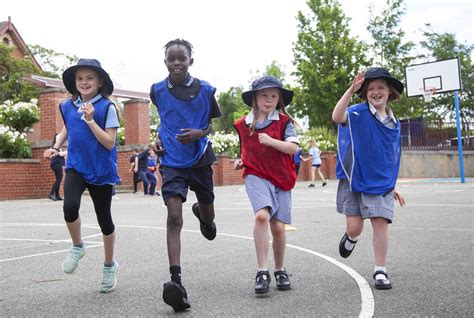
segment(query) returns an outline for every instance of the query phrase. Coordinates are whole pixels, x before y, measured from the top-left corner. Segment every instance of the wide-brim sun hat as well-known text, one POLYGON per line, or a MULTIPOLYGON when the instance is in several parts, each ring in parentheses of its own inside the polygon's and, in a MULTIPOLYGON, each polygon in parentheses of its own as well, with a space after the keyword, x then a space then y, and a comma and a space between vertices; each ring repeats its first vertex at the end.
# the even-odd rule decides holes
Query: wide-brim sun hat
POLYGON ((271 76, 264 76, 257 79, 252 83, 252 89, 243 93, 242 94, 242 98, 245 104, 252 107, 252 104, 255 92, 263 89, 270 88, 277 88, 280 90, 285 107, 290 104, 292 100, 293 96, 293 91, 283 88, 281 81, 275 77, 271 76))
POLYGON ((379 68, 370 68, 366 71, 365 76, 364 75, 365 80, 362 85, 356 93, 360 98, 361 94, 367 84, 367 80, 370 79, 382 78, 386 80, 399 94, 402 94, 404 88, 404 84, 400 81, 392 76, 386 69, 377 67, 379 68))
POLYGON ((101 63, 95 59, 79 59, 76 65, 70 67, 63 72, 62 76, 63 82, 66 88, 72 95, 76 95, 78 93, 76 88, 75 75, 76 71, 81 68, 86 68, 90 69, 99 74, 103 81, 103 92, 107 95, 112 95, 114 88, 113 82, 107 72, 101 67, 101 63))

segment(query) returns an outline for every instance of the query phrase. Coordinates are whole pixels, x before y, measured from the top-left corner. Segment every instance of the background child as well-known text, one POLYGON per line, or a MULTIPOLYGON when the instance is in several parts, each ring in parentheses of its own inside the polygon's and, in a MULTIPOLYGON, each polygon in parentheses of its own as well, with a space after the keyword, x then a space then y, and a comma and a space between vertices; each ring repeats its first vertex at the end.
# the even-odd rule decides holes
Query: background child
POLYGON ((316 173, 318 173, 322 181, 322 185, 323 187, 327 185, 325 178, 323 174, 320 169, 321 164, 321 160, 320 156, 321 152, 315 140, 313 140, 313 139, 309 141, 311 147, 309 150, 309 157, 307 158, 303 158, 304 161, 312 160, 311 175, 311 182, 308 187, 313 187, 316 185, 314 184, 316 177, 316 173))
POLYGON ((352 252, 363 229, 364 219, 369 218, 373 227, 374 271, 374 284, 376 289, 390 289, 392 286, 388 276, 385 264, 388 246, 388 224, 392 223, 394 210, 394 198, 403 206, 405 202, 404 198, 395 187, 398 175, 400 160, 400 124, 389 107, 387 102, 398 99, 403 90, 404 86, 400 81, 392 77, 388 71, 382 68, 371 68, 366 73, 362 71, 356 76, 351 85, 338 102, 332 114, 333 121, 338 124, 338 158, 336 170, 337 178, 340 179, 337 192, 337 212, 346 215, 346 232, 339 243, 339 254, 346 259, 352 252), (358 94, 365 102, 347 108, 354 93, 358 94))
MULTIPOLYGON (((50 161, 50 167, 53 171, 55 175, 55 182, 54 182, 48 198, 54 201, 62 201, 63 199, 59 193, 62 180, 63 176, 63 168, 65 165, 65 158, 68 152, 61 149, 59 149, 58 155, 53 157, 50 161)), ((58 134, 54 134, 51 146, 52 148, 56 142, 58 134)))
POLYGON ((276 77, 265 76, 256 80, 252 84, 252 90, 242 93, 243 101, 252 108, 252 112, 233 123, 240 137, 240 151, 241 159, 236 160, 234 166, 236 170, 244 168, 243 176, 245 177, 246 190, 255 214, 254 237, 257 259, 257 272, 255 282, 255 294, 268 293, 271 279, 267 265, 267 258, 269 246, 268 228, 270 227, 273 239, 273 249, 275 264, 274 274, 276 281, 277 289, 282 290, 292 289, 284 264, 284 260, 286 241, 285 224, 291 224, 291 189, 295 186, 296 176, 293 159, 293 155, 298 152, 299 142, 293 120, 284 109, 292 100, 293 92, 283 88, 281 83, 276 77))
POLYGON ((176 311, 182 311, 191 307, 187 297, 187 293, 181 282, 181 264, 180 260, 181 248, 180 234, 183 225, 182 206, 187 198, 188 187, 195 192, 198 201, 192 205, 192 213, 198 218, 202 235, 209 240, 213 240, 216 235, 216 227, 214 221, 214 199, 212 173, 211 165, 216 159, 210 142, 206 136, 212 129, 211 118, 221 117, 221 112, 214 96, 216 89, 205 81, 192 77, 188 72, 188 68, 193 64, 192 51, 192 45, 187 41, 180 39, 175 39, 165 44, 165 63, 170 75, 164 80, 152 85, 150 95, 152 101, 157 107, 160 119, 156 142, 157 154, 161 154, 159 171, 162 177, 162 196, 168 210, 167 225, 167 246, 171 277, 171 281, 164 284, 163 293, 163 300, 176 311))
POLYGON ((294 156, 295 170, 296 176, 298 176, 300 168, 301 160, 303 159, 302 154, 302 150, 303 149, 299 148, 297 153, 294 156))
POLYGON ((107 97, 111 95, 114 89, 113 84, 109 76, 101 66, 100 62, 94 59, 80 59, 77 64, 65 70, 62 77, 66 88, 73 96, 61 103, 60 109, 64 122, 64 126, 53 147, 44 151, 44 156, 52 158, 58 155, 61 146, 68 140, 68 154, 66 164, 66 175, 64 185, 64 216, 73 244, 63 265, 64 272, 72 273, 77 270, 80 259, 84 256, 86 249, 81 237, 81 220, 79 216, 81 197, 86 188, 89 191, 103 236, 105 259, 103 269, 103 275, 100 287, 100 292, 111 292, 115 287, 118 264, 114 259, 115 229, 111 214, 111 205, 113 185, 120 181, 117 171, 117 129, 119 125, 117 110, 115 106, 107 97))
POLYGON ((138 166, 135 170, 136 165, 135 161, 139 154, 139 149, 138 147, 134 147, 132 151, 132 154, 129 160, 130 164, 131 162, 130 170, 133 174, 133 192, 134 194, 137 193, 138 188, 138 184, 140 181, 141 180, 138 174, 138 166))
POLYGON ((135 164, 134 171, 136 172, 143 183, 144 195, 154 196, 157 183, 157 179, 155 175, 149 171, 149 157, 154 155, 154 145, 150 144, 135 158, 135 164))

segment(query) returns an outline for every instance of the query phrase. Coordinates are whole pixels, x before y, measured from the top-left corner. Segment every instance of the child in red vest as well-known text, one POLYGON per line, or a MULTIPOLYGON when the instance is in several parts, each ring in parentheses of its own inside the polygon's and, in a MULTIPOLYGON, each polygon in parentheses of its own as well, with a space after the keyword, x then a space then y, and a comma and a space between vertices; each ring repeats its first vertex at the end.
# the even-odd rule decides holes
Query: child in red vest
POLYGON ((269 246, 268 228, 270 227, 273 239, 273 246, 275 265, 274 275, 276 280, 277 290, 290 290, 291 286, 284 264, 284 258, 286 242, 285 224, 291 224, 291 191, 295 184, 296 176, 293 156, 298 152, 299 142, 293 118, 286 112, 285 108, 292 100, 293 92, 283 88, 281 83, 277 78, 270 76, 265 76, 256 80, 252 84, 252 90, 242 93, 243 101, 252 108, 252 112, 233 123, 240 137, 240 151, 241 159, 235 160, 234 169, 244 169, 243 174, 246 186, 246 190, 255 214, 254 236, 257 258, 257 271, 255 285, 255 294, 263 294, 268 292, 271 279, 267 265, 267 257, 269 246))

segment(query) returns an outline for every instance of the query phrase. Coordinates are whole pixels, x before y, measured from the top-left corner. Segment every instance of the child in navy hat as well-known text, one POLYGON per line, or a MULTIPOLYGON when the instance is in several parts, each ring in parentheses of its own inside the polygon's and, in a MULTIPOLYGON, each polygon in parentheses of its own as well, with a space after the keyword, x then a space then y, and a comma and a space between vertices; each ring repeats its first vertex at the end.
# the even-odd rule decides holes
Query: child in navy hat
POLYGON ((202 235, 208 240, 213 240, 216 236, 216 226, 214 222, 214 198, 212 174, 212 163, 217 160, 213 151, 210 141, 207 136, 212 130, 211 120, 222 115, 214 95, 217 90, 207 82, 191 76, 188 71, 189 67, 193 65, 192 46, 188 41, 181 39, 175 39, 165 44, 165 58, 164 62, 169 72, 169 76, 165 79, 152 85, 150 95, 152 102, 156 105, 160 118, 156 143, 156 154, 162 154, 159 169, 162 179, 162 196, 168 210, 167 225, 167 243, 171 280, 163 285, 163 301, 178 312, 190 308, 187 293, 182 283, 181 276, 181 244, 180 235, 183 223, 183 204, 187 198, 188 188, 196 193, 197 201, 192 206, 192 212, 199 221, 202 235))
POLYGON ((108 97, 112 94, 114 87, 112 81, 107 73, 101 66, 100 62, 94 59, 80 59, 77 64, 67 69, 63 74, 63 82, 67 90, 71 93, 72 97, 62 102, 59 107, 64 122, 64 126, 52 148, 46 150, 43 156, 51 158, 58 156, 61 147, 67 139, 68 145, 68 154, 66 162, 66 175, 64 185, 64 216, 73 244, 62 267, 65 273, 74 273, 78 268, 80 259, 85 255, 86 247, 81 237, 81 220, 79 216, 79 212, 82 194, 87 188, 92 199, 103 238, 105 259, 103 269, 103 275, 99 291, 104 293, 112 291, 116 285, 116 275, 119 265, 114 259, 115 229, 111 214, 111 203, 114 184, 120 181, 117 171, 117 130, 119 126, 118 113, 114 104, 108 97))
POLYGON ((392 223, 394 210, 394 200, 398 200, 402 207, 405 203, 404 197, 396 188, 396 184, 400 162, 400 123, 395 117, 388 103, 398 99, 404 88, 403 84, 383 68, 370 68, 367 72, 361 71, 354 79, 351 85, 338 102, 334 109, 332 116, 333 121, 338 124, 338 147, 336 173, 339 183, 337 193, 337 212, 346 215, 346 231, 339 244, 339 252, 342 257, 346 258, 350 256, 363 229, 364 219, 369 218, 373 229, 373 242, 375 267, 373 276, 375 289, 390 289, 392 286, 388 276, 385 264, 388 246, 388 224, 392 223), (358 104, 347 107, 354 93, 358 94, 364 101, 358 104))
POLYGON ((235 161, 234 170, 243 169, 247 193, 255 214, 254 237, 257 259, 257 271, 255 281, 255 294, 268 294, 271 278, 267 264, 267 258, 269 246, 268 228, 270 228, 273 239, 273 249, 275 265, 274 274, 278 290, 288 290, 292 288, 284 263, 286 241, 285 224, 291 224, 291 191, 295 184, 296 178, 295 166, 293 157, 299 151, 299 141, 293 119, 284 109, 292 100, 293 92, 282 87, 281 83, 277 78, 270 76, 264 76, 252 82, 252 90, 243 93, 242 98, 245 103, 252 108, 252 112, 233 123, 240 139, 240 159, 235 161))

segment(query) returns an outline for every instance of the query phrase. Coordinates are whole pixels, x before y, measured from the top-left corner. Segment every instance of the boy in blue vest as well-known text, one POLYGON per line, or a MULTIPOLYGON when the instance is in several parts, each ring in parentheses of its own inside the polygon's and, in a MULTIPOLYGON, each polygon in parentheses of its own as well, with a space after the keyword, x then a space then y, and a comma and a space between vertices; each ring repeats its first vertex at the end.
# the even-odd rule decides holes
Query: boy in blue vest
POLYGON ((398 200, 401 206, 405 204, 404 196, 395 188, 396 184, 400 162, 400 123, 395 117, 388 103, 399 99, 404 87, 403 83, 391 76, 389 72, 382 68, 370 68, 367 72, 361 71, 354 79, 352 84, 338 102, 334 109, 332 116, 333 121, 338 124, 338 147, 336 173, 339 183, 337 193, 337 211, 346 216, 346 231, 339 244, 339 253, 344 258, 349 257, 354 249, 363 228, 365 218, 370 219, 373 228, 374 272, 374 285, 376 289, 388 289, 392 288, 385 265, 388 246, 388 224, 392 223, 394 210, 394 200, 398 200), (364 102, 348 107, 349 103, 355 92, 364 102))
POLYGON ((180 258, 181 246, 180 235, 183 224, 182 207, 187 198, 188 187, 195 192, 198 201, 192 205, 192 213, 198 218, 202 235, 209 240, 213 240, 216 235, 216 226, 214 222, 214 199, 212 173, 212 164, 216 159, 210 141, 207 136, 211 130, 211 120, 221 116, 221 111, 214 96, 216 89, 206 82, 193 77, 188 72, 188 68, 193 64, 192 51, 192 46, 189 42, 182 39, 175 39, 165 44, 165 63, 170 75, 164 80, 152 85, 150 95, 152 102, 156 105, 160 118, 156 143, 156 153, 162 155, 159 170, 162 177, 162 195, 168 211, 167 224, 167 243, 171 280, 163 285, 163 300, 177 312, 187 310, 190 306, 186 291, 181 282, 181 275, 180 258))

